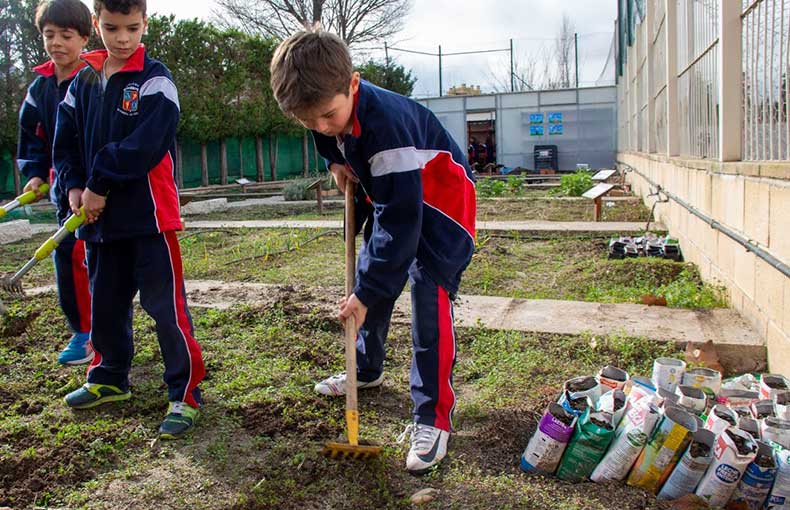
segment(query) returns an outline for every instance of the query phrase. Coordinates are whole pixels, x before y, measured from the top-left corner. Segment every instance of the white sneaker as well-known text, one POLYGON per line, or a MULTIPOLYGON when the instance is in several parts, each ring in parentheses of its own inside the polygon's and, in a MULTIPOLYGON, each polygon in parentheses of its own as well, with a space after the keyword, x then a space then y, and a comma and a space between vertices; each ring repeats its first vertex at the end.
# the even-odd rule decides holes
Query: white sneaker
MULTIPOLYGON (((345 396, 346 373, 344 372, 330 377, 316 384, 314 388, 315 391, 321 394, 331 396, 345 396)), ((362 382, 357 379, 357 389, 364 389, 373 388, 381 385, 383 381, 383 372, 378 378, 373 381, 367 382, 362 382)))
POLYGON ((449 436, 449 432, 443 430, 438 428, 417 423, 413 423, 408 425, 402 434, 398 437, 398 442, 402 442, 406 435, 411 433, 411 446, 407 456, 406 465, 406 469, 412 474, 418 475, 423 474, 439 463, 446 455, 449 436))

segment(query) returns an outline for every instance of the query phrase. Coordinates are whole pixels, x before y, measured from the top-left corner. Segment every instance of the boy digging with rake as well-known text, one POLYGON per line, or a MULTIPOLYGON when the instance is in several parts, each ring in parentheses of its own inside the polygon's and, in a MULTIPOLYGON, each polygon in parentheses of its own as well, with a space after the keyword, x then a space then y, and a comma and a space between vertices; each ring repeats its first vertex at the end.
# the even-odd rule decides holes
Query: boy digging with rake
MULTIPOLYGON (((413 357, 411 369, 411 394, 414 406, 410 449, 405 463, 409 473, 424 474, 445 457, 456 396, 451 385, 456 353, 452 308, 462 274, 469 263, 474 249, 476 201, 474 182, 464 154, 432 112, 412 100, 363 81, 353 69, 348 47, 336 35, 318 30, 296 33, 276 49, 271 66, 271 84, 280 108, 312 131, 319 151, 325 159, 341 192, 349 181, 359 184, 356 202, 368 216, 364 239, 358 258, 356 281, 353 294, 341 302, 339 316, 342 321, 353 314, 359 329, 357 339, 358 389, 372 388, 382 384, 385 343, 393 307, 407 280, 411 282, 413 357)), ((346 373, 341 373, 318 383, 314 389, 321 394, 336 396, 345 395, 346 373)))

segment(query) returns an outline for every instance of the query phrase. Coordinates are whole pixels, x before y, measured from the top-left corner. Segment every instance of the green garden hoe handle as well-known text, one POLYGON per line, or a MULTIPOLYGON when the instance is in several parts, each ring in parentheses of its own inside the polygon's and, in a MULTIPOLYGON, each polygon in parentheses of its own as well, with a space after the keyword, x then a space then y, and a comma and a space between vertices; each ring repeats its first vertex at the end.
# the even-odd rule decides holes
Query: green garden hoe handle
POLYGON ((28 272, 41 261, 49 257, 52 253, 68 236, 72 235, 85 221, 85 212, 84 207, 81 207, 79 216, 72 214, 66 221, 63 226, 37 249, 34 255, 14 276, 9 279, 3 279, 0 285, 11 293, 23 294, 22 288, 19 282, 24 276, 28 272))
POLYGON ((34 203, 38 200, 37 193, 44 195, 50 190, 50 185, 46 183, 42 183, 36 190, 29 191, 17 197, 13 200, 0 208, 0 218, 4 217, 10 212, 16 208, 34 203))

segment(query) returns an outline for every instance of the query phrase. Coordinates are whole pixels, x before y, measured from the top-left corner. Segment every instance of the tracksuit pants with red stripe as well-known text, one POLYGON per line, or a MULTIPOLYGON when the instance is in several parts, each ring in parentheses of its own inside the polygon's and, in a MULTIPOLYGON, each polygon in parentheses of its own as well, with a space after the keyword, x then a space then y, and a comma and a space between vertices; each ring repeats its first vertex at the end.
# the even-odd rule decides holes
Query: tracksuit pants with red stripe
POLYGON ((114 385, 125 391, 129 386, 128 376, 134 352, 132 329, 133 298, 139 289, 141 306, 156 321, 156 331, 165 367, 164 380, 168 387, 169 401, 181 401, 198 408, 202 400, 198 386, 206 374, 200 347, 195 339, 191 316, 187 305, 179 244, 175 232, 157 234, 102 243, 87 243, 88 263, 93 298, 91 338, 96 355, 88 370, 88 382, 114 385))
MULTIPOLYGON (((449 432, 455 403, 455 395, 452 385, 452 374, 456 359, 456 349, 453 325, 453 296, 433 280, 416 260, 409 269, 409 280, 411 288, 413 353, 410 377, 410 389, 414 406, 413 410, 414 420, 419 423, 436 427, 449 432)), ((383 300, 368 308, 366 318, 357 339, 358 380, 363 381, 373 381, 382 374, 385 355, 385 344, 395 300, 383 300)))
POLYGON ((76 333, 88 333, 91 329, 91 298, 88 272, 86 264, 86 258, 85 241, 77 240, 74 236, 70 236, 56 248, 53 255, 60 306, 66 317, 72 331, 76 333))

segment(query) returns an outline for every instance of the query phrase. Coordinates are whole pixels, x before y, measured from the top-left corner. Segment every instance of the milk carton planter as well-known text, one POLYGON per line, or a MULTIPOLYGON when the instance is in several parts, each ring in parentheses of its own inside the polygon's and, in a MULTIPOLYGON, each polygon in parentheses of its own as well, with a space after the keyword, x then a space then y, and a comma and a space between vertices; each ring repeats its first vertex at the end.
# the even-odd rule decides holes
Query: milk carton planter
POLYGON ((720 404, 714 406, 709 414, 705 423, 705 428, 712 431, 716 436, 724 430, 729 427, 738 425, 738 416, 732 409, 720 404))
POLYGON ((597 378, 601 387, 599 391, 603 394, 613 389, 622 390, 629 377, 627 372, 617 367, 609 365, 602 368, 599 372, 597 378))
POLYGON ((623 390, 615 389, 617 390, 611 390, 601 396, 597 406, 597 410, 607 412, 612 414, 612 423, 616 428, 619 424, 625 411, 626 405, 626 396, 623 390))
POLYGON ((756 440, 762 439, 760 428, 760 423, 752 417, 747 418, 741 418, 738 423, 738 428, 743 431, 748 433, 756 440))
POLYGON ((776 510, 790 510, 790 450, 780 448, 776 452, 776 458, 778 469, 775 481, 765 505, 765 509, 776 510))
POLYGON ((774 400, 776 412, 776 416, 782 419, 786 420, 790 419, 790 391, 784 391, 778 392, 774 395, 774 400))
POLYGON ((705 393, 702 389, 691 386, 680 385, 676 387, 675 393, 678 397, 677 405, 694 414, 699 415, 705 412, 707 405, 707 397, 705 393))
POLYGON ((774 401, 771 399, 766 399, 755 402, 751 405, 751 410, 754 417, 756 419, 759 421, 769 417, 776 417, 776 410, 774 401))
POLYGON ((667 478, 683 453, 690 443, 692 436, 697 430, 697 422, 693 416, 679 408, 670 407, 665 410, 664 415, 651 438, 638 458, 628 478, 628 485, 640 487, 652 492, 657 493, 663 483, 667 478))
POLYGON ((684 361, 673 358, 658 358, 654 361, 652 377, 652 381, 657 388, 662 388, 670 392, 674 392, 677 385, 681 382, 686 366, 684 361))
POLYGON ((679 462, 661 489, 658 495, 658 499, 671 500, 677 499, 692 493, 702 478, 713 459, 713 447, 716 437, 712 431, 703 429, 696 432, 691 443, 684 453, 679 462))
POLYGON ((760 384, 760 399, 773 399, 775 394, 781 391, 790 390, 790 381, 785 376, 777 374, 766 374, 761 377, 760 384))
POLYGON ((577 418, 574 414, 569 412, 557 403, 551 403, 542 417, 521 458, 520 467, 525 471, 531 471, 546 474, 553 474, 557 467, 573 433, 577 418))
POLYGON ((600 395, 600 391, 599 384, 595 377, 589 376, 581 376, 569 380, 564 383, 563 391, 558 403, 566 409, 577 416, 581 416, 587 408, 589 403, 588 397, 593 405, 597 402, 600 395))
POLYGON ((761 510, 770 492, 778 471, 773 449, 766 442, 758 441, 757 455, 754 461, 748 465, 731 500, 730 505, 737 508, 748 508, 748 510, 761 510))
POLYGON ((687 386, 691 386, 702 389, 711 400, 720 392, 721 388, 722 375, 719 371, 707 368, 693 368, 685 371, 681 380, 681 384, 687 386))
POLYGON ((790 421, 774 417, 767 417, 761 423, 761 436, 764 441, 771 441, 786 449, 790 449, 790 421))
POLYGON ((717 437, 714 449, 714 459, 696 489, 695 494, 703 499, 714 509, 723 508, 732 496, 745 469, 755 458, 757 451, 757 445, 750 435, 735 428, 729 428, 717 437))
POLYGON ((627 411, 616 433, 611 445, 601 461, 591 475, 591 479, 596 482, 604 482, 612 480, 623 480, 645 446, 661 416, 660 408, 648 399, 642 399, 627 411))
POLYGON ((588 478, 602 457, 612 439, 614 432, 614 427, 611 414, 604 412, 595 411, 589 407, 578 421, 572 438, 561 460, 557 473, 559 478, 569 481, 581 481, 588 478))

